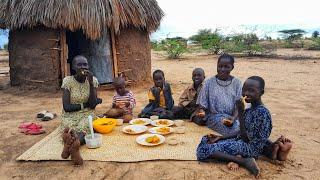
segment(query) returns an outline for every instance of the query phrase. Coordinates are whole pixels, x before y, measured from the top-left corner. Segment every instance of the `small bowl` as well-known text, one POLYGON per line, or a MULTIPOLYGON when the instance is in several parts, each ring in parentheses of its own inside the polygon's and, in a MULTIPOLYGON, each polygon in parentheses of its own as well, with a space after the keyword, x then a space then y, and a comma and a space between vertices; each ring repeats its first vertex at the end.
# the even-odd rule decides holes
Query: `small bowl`
POLYGON ((159 118, 159 116, 153 115, 154 116, 150 116, 150 118, 152 121, 160 119, 159 118))
POLYGON ((86 146, 90 149, 98 148, 102 146, 102 135, 98 133, 94 133, 94 136, 93 140, 91 134, 87 134, 85 137, 86 146))
POLYGON ((177 139, 173 137, 172 138, 168 138, 167 141, 168 144, 174 146, 178 144, 179 143, 177 139))
POLYGON ((185 132, 185 130, 186 128, 182 126, 180 127, 175 128, 175 132, 179 134, 184 134, 185 132))
POLYGON ((175 120, 174 122, 177 127, 185 126, 184 125, 184 121, 182 120, 175 120))
POLYGON ((117 121, 116 125, 118 126, 122 126, 123 125, 123 121, 125 120, 122 119, 116 119, 117 121))

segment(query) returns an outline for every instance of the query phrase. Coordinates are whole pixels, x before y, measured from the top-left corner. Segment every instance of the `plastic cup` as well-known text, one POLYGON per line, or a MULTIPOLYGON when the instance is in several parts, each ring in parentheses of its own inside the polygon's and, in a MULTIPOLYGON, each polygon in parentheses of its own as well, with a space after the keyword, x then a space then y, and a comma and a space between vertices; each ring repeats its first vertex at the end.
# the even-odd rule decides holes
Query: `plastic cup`
POLYGON ((182 126, 180 127, 175 128, 175 132, 179 134, 184 134, 185 132, 185 130, 186 128, 182 126))
POLYGON ((94 133, 93 139, 91 135, 92 134, 87 134, 85 137, 86 146, 90 149, 97 148, 101 147, 102 145, 102 135, 98 133, 94 133))
POLYGON ((175 120, 174 122, 177 127, 180 127, 184 125, 184 121, 182 120, 175 120))
POLYGON ((117 124, 115 125, 119 126, 122 126, 123 124, 123 119, 117 119, 117 124))
POLYGON ((159 116, 153 115, 154 116, 150 116, 150 118, 152 121, 160 119, 159 118, 159 116))

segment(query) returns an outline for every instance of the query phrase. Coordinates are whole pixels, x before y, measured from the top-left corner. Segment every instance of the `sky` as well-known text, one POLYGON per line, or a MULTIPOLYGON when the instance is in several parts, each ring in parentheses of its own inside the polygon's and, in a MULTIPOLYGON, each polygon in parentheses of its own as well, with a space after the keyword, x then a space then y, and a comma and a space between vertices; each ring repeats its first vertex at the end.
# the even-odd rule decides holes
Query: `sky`
POLYGON ((152 36, 163 35, 164 32, 169 37, 177 35, 189 36, 195 33, 200 29, 207 28, 213 29, 217 28, 230 29, 226 31, 232 31, 236 30, 241 26, 252 31, 253 30, 266 29, 267 32, 276 31, 282 28, 291 28, 316 29, 320 27, 320 15, 319 13, 320 1, 314 0, 305 0, 301 1, 295 0, 288 1, 280 0, 222 0, 218 1, 214 0, 161 0, 157 0, 159 5, 165 13, 165 16, 162 21, 160 30, 152 36))

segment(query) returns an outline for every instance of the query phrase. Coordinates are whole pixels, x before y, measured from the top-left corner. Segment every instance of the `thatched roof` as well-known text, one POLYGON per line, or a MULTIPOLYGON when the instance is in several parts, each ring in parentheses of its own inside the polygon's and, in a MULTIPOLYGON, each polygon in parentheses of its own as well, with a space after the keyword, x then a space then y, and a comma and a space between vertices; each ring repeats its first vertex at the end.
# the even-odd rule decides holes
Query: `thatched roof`
POLYGON ((17 0, 1 0, 0 7, 0 19, 4 20, 6 27, 10 29, 27 28, 31 28, 40 25, 51 28, 64 28, 73 31, 81 28, 90 39, 95 39, 99 37, 101 32, 106 28, 111 28, 117 33, 120 31, 121 27, 127 27, 131 26, 143 29, 149 31, 153 31, 157 29, 163 16, 163 12, 160 8, 155 0, 17 0))

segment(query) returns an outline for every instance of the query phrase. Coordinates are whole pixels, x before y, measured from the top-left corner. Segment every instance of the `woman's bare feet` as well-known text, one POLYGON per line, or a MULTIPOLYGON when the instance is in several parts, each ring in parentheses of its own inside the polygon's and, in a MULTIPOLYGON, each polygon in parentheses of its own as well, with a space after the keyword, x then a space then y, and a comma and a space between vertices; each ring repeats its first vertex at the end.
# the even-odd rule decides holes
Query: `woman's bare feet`
POLYGON ((292 147, 292 141, 282 136, 281 137, 281 141, 279 143, 279 150, 277 155, 277 159, 280 161, 284 161, 287 160, 287 157, 292 147))
POLYGON ((70 133, 69 132, 69 128, 65 128, 63 132, 62 137, 64 145, 63 150, 61 154, 61 156, 63 159, 67 159, 70 155, 70 147, 72 143, 72 137, 70 133))
POLYGON ((79 138, 73 133, 72 134, 72 138, 73 142, 71 146, 70 147, 71 160, 73 161, 74 165, 80 166, 78 165, 83 165, 83 160, 80 154, 80 146, 81 146, 79 138))
POLYGON ((244 167, 256 177, 258 177, 260 173, 260 169, 258 167, 254 158, 246 158, 245 157, 244 162, 245 160, 244 167))

